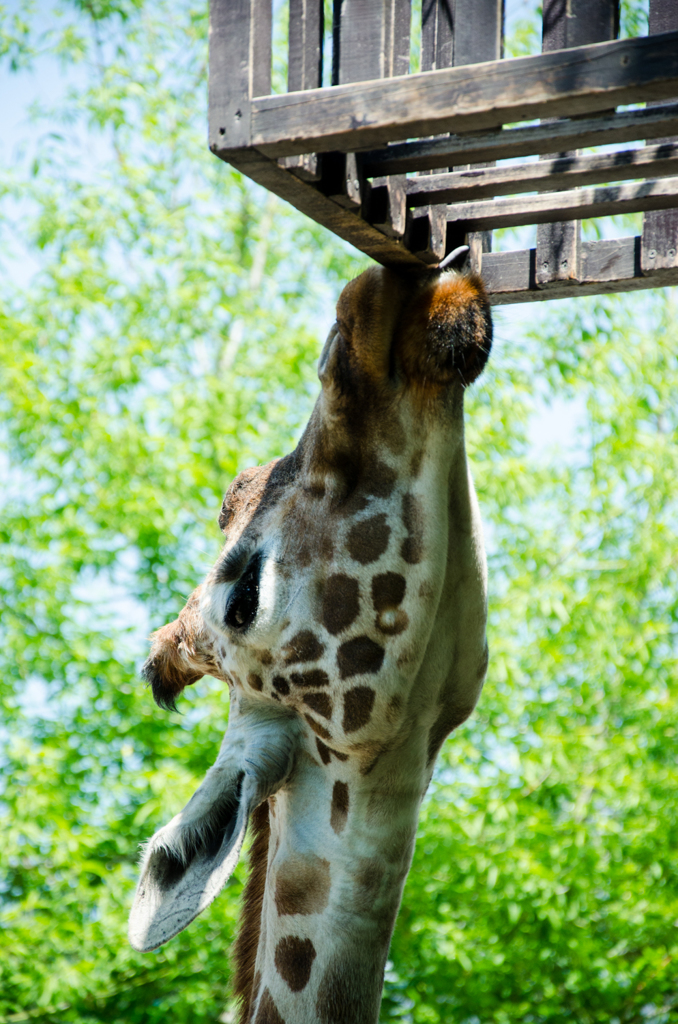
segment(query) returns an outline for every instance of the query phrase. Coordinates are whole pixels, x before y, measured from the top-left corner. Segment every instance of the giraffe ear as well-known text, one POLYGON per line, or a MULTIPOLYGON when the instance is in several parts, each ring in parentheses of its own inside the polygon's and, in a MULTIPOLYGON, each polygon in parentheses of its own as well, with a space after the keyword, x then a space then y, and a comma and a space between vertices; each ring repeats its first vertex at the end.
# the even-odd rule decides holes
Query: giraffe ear
POLYGON ((184 809, 154 835, 143 851, 140 877, 130 916, 128 934, 131 945, 141 953, 155 949, 181 931, 209 906, 227 882, 237 864, 245 836, 250 812, 285 782, 293 767, 299 742, 299 727, 296 718, 283 713, 271 718, 270 708, 258 706, 242 716, 232 711, 233 722, 223 741, 219 757, 184 809))

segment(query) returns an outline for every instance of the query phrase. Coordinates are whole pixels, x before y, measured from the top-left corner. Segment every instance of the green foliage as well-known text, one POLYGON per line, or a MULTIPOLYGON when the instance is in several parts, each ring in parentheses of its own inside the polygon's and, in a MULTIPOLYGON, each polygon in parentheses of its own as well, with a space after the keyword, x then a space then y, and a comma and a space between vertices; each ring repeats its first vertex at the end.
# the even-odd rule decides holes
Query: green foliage
MULTIPOLYGON (((242 869, 208 912, 158 953, 142 956, 129 949, 125 934, 139 843, 183 805, 214 756, 228 718, 223 687, 205 679, 182 701, 183 716, 160 714, 137 679, 147 632, 172 618, 217 553, 220 496, 238 469, 289 450, 309 412, 317 387, 314 365, 339 285, 364 265, 342 245, 214 159, 205 148, 206 5, 70 2, 44 19, 29 2, 0 19, 0 53, 16 68, 51 53, 61 59, 72 84, 68 98, 34 122, 23 158, 4 167, 0 181, 0 392, 3 489, 0 501, 0 693, 1 697, 0 1022, 217 1022, 229 1005, 229 947, 237 916, 242 869)), ((382 1020, 484 1024, 671 1021, 678 1013, 678 833, 675 705, 678 619, 676 298, 670 293, 583 300, 497 316, 497 339, 490 369, 468 400, 468 444, 487 528, 491 579, 490 672, 478 712, 447 743, 422 814, 420 836, 389 961, 382 1020), (561 409, 568 436, 557 452, 535 445, 535 419, 551 406, 561 409)))

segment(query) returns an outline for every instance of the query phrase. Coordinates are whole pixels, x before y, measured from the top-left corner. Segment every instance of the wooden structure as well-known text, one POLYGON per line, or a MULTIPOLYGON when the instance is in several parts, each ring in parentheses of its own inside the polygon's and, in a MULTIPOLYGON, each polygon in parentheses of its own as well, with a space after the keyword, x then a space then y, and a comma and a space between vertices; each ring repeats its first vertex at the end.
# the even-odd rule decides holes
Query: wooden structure
POLYGON ((494 304, 678 284, 678 0, 650 0, 649 36, 619 40, 619 0, 543 0, 542 54, 503 60, 503 0, 422 0, 420 73, 410 74, 410 0, 333 0, 331 86, 323 87, 323 0, 289 0, 288 93, 271 95, 272 0, 210 0, 210 150, 382 264, 407 269, 436 264, 455 247, 468 241, 472 263, 482 272, 494 304), (644 211, 643 235, 582 243, 580 220, 644 211), (492 253, 492 229, 537 224, 536 248, 492 253))

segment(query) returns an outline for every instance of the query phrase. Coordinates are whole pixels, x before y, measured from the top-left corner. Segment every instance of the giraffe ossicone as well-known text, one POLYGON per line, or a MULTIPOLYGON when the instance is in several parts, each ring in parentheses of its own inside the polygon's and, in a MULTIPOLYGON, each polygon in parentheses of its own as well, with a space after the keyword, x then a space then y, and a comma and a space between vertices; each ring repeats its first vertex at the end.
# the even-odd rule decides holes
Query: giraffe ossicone
POLYGON ((413 850, 419 810, 443 739, 473 711, 486 673, 486 572, 479 512, 464 450, 463 391, 482 371, 490 351, 492 331, 488 302, 480 278, 450 270, 404 276, 374 267, 346 286, 319 362, 322 391, 296 450, 281 460, 240 473, 226 494, 218 521, 227 539, 218 561, 175 622, 156 632, 144 673, 160 706, 169 707, 185 687, 208 673, 226 682, 230 691, 229 725, 216 762, 184 810, 149 840, 142 858, 141 875, 130 919, 130 941, 139 950, 152 950, 188 925, 218 895, 237 863, 249 820, 254 834, 236 961, 235 987, 245 1024, 376 1024, 387 952, 413 850))

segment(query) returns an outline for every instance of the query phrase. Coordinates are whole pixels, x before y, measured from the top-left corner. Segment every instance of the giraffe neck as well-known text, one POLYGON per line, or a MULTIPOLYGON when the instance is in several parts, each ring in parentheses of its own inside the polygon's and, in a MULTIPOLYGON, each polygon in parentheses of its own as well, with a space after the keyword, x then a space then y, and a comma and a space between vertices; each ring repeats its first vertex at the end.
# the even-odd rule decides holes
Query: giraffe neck
POLYGON ((425 736, 415 736, 407 744, 413 751, 401 748, 383 755, 373 773, 366 777, 334 757, 324 770, 307 762, 295 781, 270 801, 270 841, 251 999, 245 997, 244 1019, 261 1024, 377 1024, 385 962, 404 883, 411 862, 420 803, 428 781, 425 764, 425 736))

